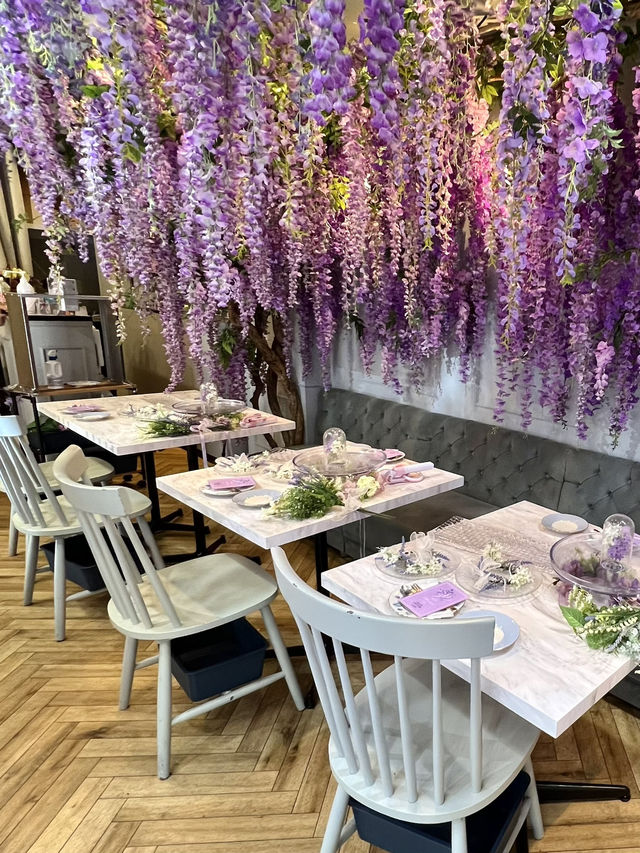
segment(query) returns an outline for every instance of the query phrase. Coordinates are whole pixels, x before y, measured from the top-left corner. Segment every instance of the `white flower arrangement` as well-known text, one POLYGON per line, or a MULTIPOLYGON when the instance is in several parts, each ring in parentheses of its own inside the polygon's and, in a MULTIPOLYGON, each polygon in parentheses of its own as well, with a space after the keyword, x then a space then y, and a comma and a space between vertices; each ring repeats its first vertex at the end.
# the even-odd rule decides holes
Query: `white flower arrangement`
POLYGON ((358 495, 361 501, 375 496, 381 489, 381 485, 374 475, 366 475, 359 478, 356 483, 356 487, 358 495))

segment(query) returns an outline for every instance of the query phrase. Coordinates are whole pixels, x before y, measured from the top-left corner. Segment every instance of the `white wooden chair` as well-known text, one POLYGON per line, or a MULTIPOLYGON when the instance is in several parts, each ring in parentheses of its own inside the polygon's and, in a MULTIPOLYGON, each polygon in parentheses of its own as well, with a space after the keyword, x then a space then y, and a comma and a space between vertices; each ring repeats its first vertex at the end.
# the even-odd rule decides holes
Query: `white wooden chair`
MULTIPOLYGON (((60 488, 55 479, 52 486, 34 457, 17 417, 5 416, 0 419, 0 476, 11 504, 11 519, 16 530, 25 535, 26 541, 25 577, 23 599, 25 605, 32 604, 39 550, 40 538, 51 538, 55 541, 54 560, 54 607, 55 637, 57 641, 65 640, 66 601, 85 596, 89 593, 83 591, 66 597, 65 539, 80 534, 81 529, 75 513, 64 498, 55 494, 54 489, 60 488)), ((150 500, 145 496, 137 493, 137 500, 132 503, 131 514, 137 518, 143 516, 150 508, 150 500)))
POLYGON ((451 823, 451 853, 467 853, 466 818, 490 805, 525 769, 531 780, 504 850, 509 850, 529 812, 535 838, 542 837, 543 827, 530 757, 540 731, 480 692, 481 658, 493 653, 494 619, 484 618, 431 622, 357 611, 317 593, 296 576, 281 548, 271 549, 278 583, 298 625, 331 735, 329 754, 331 768, 338 785, 320 853, 335 853, 355 830, 354 820, 345 825, 350 798, 379 814, 420 827, 428 834, 428 825, 451 823), (357 666, 347 666, 343 644, 359 647, 365 688, 355 693, 352 681, 357 666), (441 659, 471 659, 471 685, 441 668, 441 659), (393 656, 393 663, 374 679, 370 651, 393 656), (330 664, 325 645, 328 639, 335 655, 335 667, 330 664))
MULTIPOLYGON (((89 464, 88 475, 93 483, 105 483, 113 476, 114 470, 113 466, 107 462, 97 457, 88 457, 89 464)), ((59 487, 53 474, 53 461, 47 461, 37 464, 30 447, 26 434, 21 430, 20 434, 21 442, 26 454, 32 458, 33 465, 37 465, 42 475, 54 492, 59 491, 59 487)), ((19 530, 15 527, 12 516, 9 524, 8 547, 8 556, 12 557, 17 555, 19 530)), ((4 435, 7 430, 9 436, 15 437, 15 415, 0 416, 0 435, 4 435)), ((0 476, 0 492, 8 493, 4 485, 0 476)))
POLYGON ((125 487, 109 486, 98 488, 79 482, 84 476, 86 461, 79 447, 70 446, 57 458, 54 469, 63 493, 75 510, 111 597, 107 611, 113 626, 125 636, 120 708, 128 708, 134 671, 154 663, 158 664, 157 697, 157 742, 158 776, 163 779, 170 775, 171 726, 177 723, 204 714, 213 709, 285 678, 296 707, 303 711, 305 702, 270 607, 279 589, 273 579, 249 559, 233 554, 217 554, 190 560, 165 567, 149 527, 141 524, 142 540, 129 519, 130 503, 135 492, 125 487), (260 612, 270 641, 281 668, 278 672, 260 678, 193 707, 171 718, 171 641, 221 626, 255 611, 260 612), (137 645, 140 640, 157 642, 158 655, 136 664, 137 645), (144 575, 140 575, 123 540, 124 532, 144 570, 144 575), (107 537, 114 554, 105 545, 107 537))

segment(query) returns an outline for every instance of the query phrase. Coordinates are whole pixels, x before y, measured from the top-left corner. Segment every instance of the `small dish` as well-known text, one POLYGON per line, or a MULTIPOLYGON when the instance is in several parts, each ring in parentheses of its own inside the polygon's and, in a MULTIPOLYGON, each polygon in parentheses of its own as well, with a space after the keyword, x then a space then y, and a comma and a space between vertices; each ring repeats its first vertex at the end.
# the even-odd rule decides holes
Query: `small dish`
POLYGON ((256 489, 250 494, 237 494, 232 498, 233 502, 246 509, 255 510, 261 510, 267 507, 281 496, 281 493, 275 490, 267 489, 256 489), (264 498, 261 502, 256 501, 257 498, 264 498))
POLYGON ((552 532, 564 536, 585 531, 588 527, 588 522, 584 519, 576 515, 557 513, 553 513, 544 517, 541 522, 544 527, 552 532))
POLYGON ((72 387, 87 387, 102 384, 106 381, 104 380, 80 380, 76 381, 71 381, 64 383, 72 387))
MULTIPOLYGON (((388 602, 394 614, 400 615, 414 619, 420 618, 408 610, 400 603, 400 599, 411 593, 407 591, 408 587, 403 586, 395 590, 389 597, 388 602)), ((431 620, 451 618, 459 612, 467 601, 463 601, 451 607, 441 610, 424 617, 427 620, 431 620)), ((423 590, 441 583, 441 578, 415 581, 410 586, 415 587, 414 591, 423 590)))
POLYGON ((73 416, 78 420, 87 421, 101 421, 107 419, 111 417, 110 413, 106 412, 91 412, 87 413, 78 413, 73 416))
POLYGON ((513 645, 519 637, 520 631, 519 625, 510 617, 500 612, 489 610, 474 610, 462 614, 459 618, 471 618, 489 616, 495 617, 494 641, 494 652, 503 650, 513 645))

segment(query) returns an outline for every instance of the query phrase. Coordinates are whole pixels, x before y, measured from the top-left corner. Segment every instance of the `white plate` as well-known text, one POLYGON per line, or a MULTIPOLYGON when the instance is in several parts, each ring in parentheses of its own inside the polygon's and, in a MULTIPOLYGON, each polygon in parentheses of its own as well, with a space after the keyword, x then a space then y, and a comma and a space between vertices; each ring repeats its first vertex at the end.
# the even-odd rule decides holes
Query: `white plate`
POLYGON ((214 490, 206 486, 202 487, 201 493, 208 497, 223 497, 234 496, 246 491, 254 490, 256 486, 252 485, 239 487, 231 489, 224 489, 214 490))
POLYGON ((72 381, 64 383, 72 387, 87 387, 106 383, 105 380, 82 380, 80 381, 72 381))
MULTIPOLYGON (((399 599, 405 597, 407 593, 401 592, 401 588, 397 588, 389 597, 389 604, 394 614, 401 615, 406 617, 415 619, 422 618, 417 616, 407 609, 400 603, 399 599)), ((456 615, 467 601, 463 601, 458 604, 453 606, 431 614, 423 618, 430 620, 450 618, 456 615)), ((441 583, 442 578, 413 581, 422 590, 423 590, 441 583)), ((407 580, 408 585, 410 580, 407 580)))
POLYGON ((110 413, 106 412, 88 412, 86 413, 78 413, 72 416, 76 418, 76 419, 86 421, 99 421, 107 419, 111 417, 110 413))
POLYGON ((474 610, 466 612, 459 617, 462 618, 470 618, 488 616, 495 616, 494 646, 494 652, 503 650, 513 645, 519 637, 520 629, 517 623, 510 617, 498 611, 486 610, 474 610))
POLYGON ((246 509, 253 510, 262 510, 269 506, 271 502, 276 500, 281 496, 281 492, 269 489, 256 489, 249 495, 237 494, 232 498, 233 502, 246 509), (259 496, 271 499, 260 505, 246 505, 245 501, 251 497, 257 497, 259 496))
POLYGON ((584 519, 576 515, 556 513, 552 513, 544 517, 541 522, 543 526, 554 533, 564 536, 582 532, 588 528, 588 522, 584 519), (572 529, 568 529, 571 524, 572 529))

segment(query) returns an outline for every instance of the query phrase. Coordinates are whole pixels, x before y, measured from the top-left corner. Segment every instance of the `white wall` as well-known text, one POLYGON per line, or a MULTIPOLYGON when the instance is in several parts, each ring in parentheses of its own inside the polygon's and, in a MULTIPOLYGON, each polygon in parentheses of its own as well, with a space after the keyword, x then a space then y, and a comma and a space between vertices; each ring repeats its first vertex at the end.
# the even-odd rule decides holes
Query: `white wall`
MULTIPOLYGON (((377 359, 371 375, 367 375, 363 368, 355 333, 343 332, 336 341, 333 354, 331 375, 333 387, 352 390, 376 397, 404 403, 431 411, 495 425, 493 411, 495 396, 495 360, 491 338, 487 339, 484 355, 476 367, 475 375, 465 385, 459 379, 457 358, 451 358, 447 364, 440 363, 426 366, 424 384, 421 390, 410 388, 406 370, 400 370, 399 377, 405 391, 400 397, 392 387, 385 385, 380 377, 380 365, 377 359)), ((570 445, 640 461, 639 431, 640 421, 640 408, 631 417, 631 426, 623 435, 616 449, 612 449, 608 429, 608 416, 606 410, 593 417, 586 442, 578 439, 575 428, 571 425, 566 428, 552 422, 549 415, 536 406, 533 411, 533 420, 529 430, 531 434, 552 439, 570 445)), ((313 414, 312 409, 319 390, 320 381, 315 377, 305 383, 303 398, 309 407, 307 414, 310 423, 313 414)), ((513 398, 507 405, 503 426, 515 430, 521 430, 517 401, 513 398)), ((572 419, 570 413, 568 419, 570 424, 572 419)))

